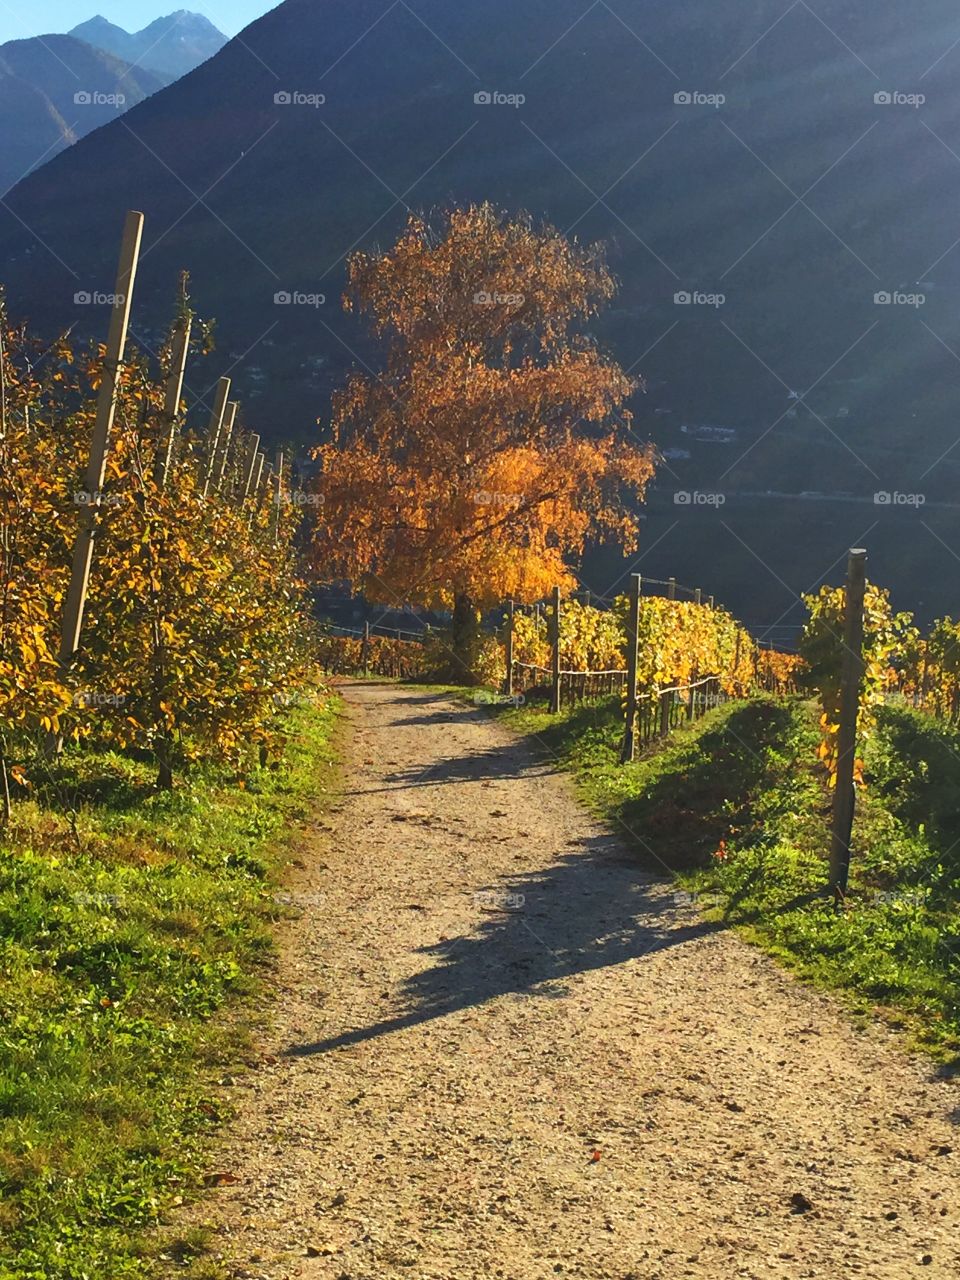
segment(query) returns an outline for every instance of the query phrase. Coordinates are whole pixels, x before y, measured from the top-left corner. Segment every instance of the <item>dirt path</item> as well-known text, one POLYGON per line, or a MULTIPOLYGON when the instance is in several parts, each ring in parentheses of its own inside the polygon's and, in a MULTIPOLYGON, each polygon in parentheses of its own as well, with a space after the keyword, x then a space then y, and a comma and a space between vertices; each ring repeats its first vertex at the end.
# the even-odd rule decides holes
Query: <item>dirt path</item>
POLYGON ((241 1112, 217 1164, 241 1180, 211 1193, 201 1208, 236 1276, 349 1280, 543 1280, 557 1276, 646 1280, 863 1276, 872 1280, 960 1276, 960 1091, 900 1051, 888 1031, 856 1032, 831 1001, 804 988, 735 938, 710 929, 666 886, 638 874, 626 848, 579 809, 569 783, 479 712, 431 694, 375 684, 346 688, 352 756, 330 836, 319 835, 293 892, 304 912, 287 934, 273 1029, 263 1049, 266 1061, 233 1091, 241 1112))

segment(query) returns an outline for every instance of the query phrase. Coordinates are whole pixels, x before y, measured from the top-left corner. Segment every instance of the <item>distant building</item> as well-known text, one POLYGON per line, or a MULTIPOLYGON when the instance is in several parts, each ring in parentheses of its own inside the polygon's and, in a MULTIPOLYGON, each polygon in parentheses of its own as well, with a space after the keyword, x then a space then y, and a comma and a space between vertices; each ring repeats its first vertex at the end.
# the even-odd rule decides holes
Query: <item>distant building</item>
POLYGON ((691 436, 695 441, 730 445, 737 440, 738 433, 736 429, 709 424, 682 424, 681 433, 691 436))

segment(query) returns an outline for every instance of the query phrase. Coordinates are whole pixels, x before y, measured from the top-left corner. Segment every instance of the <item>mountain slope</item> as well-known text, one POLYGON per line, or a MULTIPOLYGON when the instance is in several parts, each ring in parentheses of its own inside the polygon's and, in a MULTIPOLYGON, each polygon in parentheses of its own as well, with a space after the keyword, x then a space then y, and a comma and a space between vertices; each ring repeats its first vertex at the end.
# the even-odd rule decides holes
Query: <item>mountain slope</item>
POLYGON ((226 42, 227 38, 203 15, 184 10, 179 10, 155 21, 136 33, 130 33, 99 15, 73 29, 71 35, 137 65, 150 68, 176 78, 184 75, 214 55, 226 42))
POLYGON ((0 44, 0 193, 4 193, 30 171, 89 132, 109 122, 168 83, 168 77, 132 66, 71 36, 51 35, 0 44))
POLYGON ((187 78, 87 139, 20 185, 0 213, 0 271, 16 308, 49 328, 76 319, 68 302, 76 288, 109 288, 124 209, 144 208, 148 226, 135 329, 151 344, 158 339, 178 268, 189 267, 202 308, 220 319, 221 346, 197 394, 229 366, 267 435, 307 434, 347 366, 373 355, 361 328, 338 312, 344 256, 353 245, 389 242, 409 208, 482 198, 548 218, 586 240, 605 238, 623 289, 598 328, 601 340, 648 379, 648 394, 637 399, 637 433, 671 452, 651 503, 646 573, 697 582, 765 624, 780 618, 854 540, 869 537, 876 579, 903 587, 903 603, 932 611, 955 607, 951 585, 960 548, 954 500, 960 457, 957 402, 960 385, 960 102, 954 86, 960 59, 960 18, 946 0, 921 0, 908 11, 867 0, 800 0, 785 12, 782 0, 681 0, 667 7, 645 0, 513 0, 451 6, 443 0, 286 0, 187 78), (326 294, 326 306, 274 305, 275 293, 326 294), (920 494, 926 502, 874 504, 876 492, 920 494), (875 294, 922 294, 926 301, 874 304, 875 294), (683 424, 725 426, 734 436, 681 431, 683 424), (520 106, 474 95, 524 95, 520 106))

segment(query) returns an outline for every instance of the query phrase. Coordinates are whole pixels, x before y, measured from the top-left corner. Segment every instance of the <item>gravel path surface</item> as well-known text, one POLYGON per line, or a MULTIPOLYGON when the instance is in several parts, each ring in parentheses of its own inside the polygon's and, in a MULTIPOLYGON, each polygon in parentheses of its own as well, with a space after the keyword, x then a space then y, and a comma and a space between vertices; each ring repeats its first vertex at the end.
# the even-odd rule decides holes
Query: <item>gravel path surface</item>
POLYGON ((303 914, 285 929, 272 1026, 262 1045, 263 1062, 230 1090, 240 1110, 214 1166, 239 1180, 208 1193, 195 1218, 213 1223, 234 1276, 318 1280, 543 1280, 557 1276, 641 1280, 712 1278, 960 1277, 960 1090, 903 1052, 887 1030, 856 1031, 832 1000, 803 987, 739 940, 704 924, 671 888, 638 872, 627 847, 578 807, 570 783, 484 714, 434 694, 383 684, 345 686, 349 725, 344 789, 323 829, 304 838, 303 868, 289 890, 303 914))

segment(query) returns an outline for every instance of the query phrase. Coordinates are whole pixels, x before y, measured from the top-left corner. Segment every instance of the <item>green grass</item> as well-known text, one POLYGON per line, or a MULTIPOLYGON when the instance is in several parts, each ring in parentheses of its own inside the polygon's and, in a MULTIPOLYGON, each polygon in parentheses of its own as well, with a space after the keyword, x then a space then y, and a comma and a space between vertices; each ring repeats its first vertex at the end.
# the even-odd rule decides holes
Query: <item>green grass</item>
MULTIPOLYGON (((0 844, 0 1275, 6 1280, 112 1280, 155 1273, 149 1232, 167 1208, 198 1187, 206 1140, 225 1114, 214 1080, 245 1054, 244 1017, 214 1016, 256 989, 257 976, 271 956, 271 923, 286 912, 276 893, 284 860, 284 832, 320 801, 334 765, 331 741, 337 705, 329 701, 293 712, 288 759, 276 769, 254 770, 242 778, 200 771, 172 794, 157 794, 151 789, 152 767, 117 755, 72 752, 35 799, 17 804, 10 836, 0 844)), ((194 1239, 175 1246, 184 1257, 202 1248, 194 1239)))
POLYGON ((853 843, 855 853, 848 897, 839 909, 826 894, 830 797, 815 756, 818 735, 813 707, 798 699, 763 699, 721 707, 629 766, 619 767, 616 753, 620 730, 620 707, 614 701, 570 710, 555 718, 533 709, 504 712, 504 719, 573 774, 585 800, 596 813, 617 825, 634 847, 640 866, 676 873, 709 918, 732 926, 813 983, 846 993, 858 1011, 879 1014, 907 1029, 913 1042, 952 1064, 960 1061, 960 732, 916 712, 884 708, 867 752, 867 788, 860 793, 853 843))

